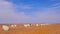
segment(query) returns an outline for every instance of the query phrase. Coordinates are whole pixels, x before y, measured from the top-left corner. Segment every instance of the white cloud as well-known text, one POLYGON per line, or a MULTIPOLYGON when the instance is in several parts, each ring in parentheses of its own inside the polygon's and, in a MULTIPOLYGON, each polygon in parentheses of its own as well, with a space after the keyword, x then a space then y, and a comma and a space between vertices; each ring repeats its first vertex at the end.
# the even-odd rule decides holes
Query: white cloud
MULTIPOLYGON (((13 4, 9 2, 5 1, 0 1, 0 23, 59 23, 60 21, 60 14, 55 13, 57 12, 57 8, 59 8, 58 5, 56 9, 56 7, 46 8, 44 8, 41 13, 39 12, 37 12, 33 14, 35 17, 28 16, 23 13, 25 12, 15 13, 16 9, 15 8, 17 7, 13 7, 13 4)), ((27 7, 23 8, 25 9, 27 7)), ((31 8, 29 7, 28 7, 27 8, 31 8)))
POLYGON ((56 6, 58 7, 46 8, 44 8, 44 11, 43 9, 41 13, 39 12, 38 11, 36 15, 36 13, 34 14, 37 18, 37 22, 39 22, 43 23, 41 22, 46 23, 60 23, 60 14, 56 13, 58 12, 58 8, 60 8, 60 7, 56 6))
POLYGON ((15 8, 14 10, 13 4, 5 1, 1 1, 0 4, 0 23, 7 23, 10 22, 8 23, 20 22, 22 21, 23 23, 23 21, 26 22, 24 21, 29 19, 29 17, 25 15, 24 14, 23 12, 18 14, 14 13, 16 10, 15 8))

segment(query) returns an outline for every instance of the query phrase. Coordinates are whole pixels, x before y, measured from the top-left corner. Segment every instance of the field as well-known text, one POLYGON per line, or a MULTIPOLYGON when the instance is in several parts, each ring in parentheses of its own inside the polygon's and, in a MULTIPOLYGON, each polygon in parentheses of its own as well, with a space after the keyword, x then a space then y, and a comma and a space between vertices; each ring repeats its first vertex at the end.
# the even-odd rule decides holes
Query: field
POLYGON ((24 27, 23 24, 15 24, 18 25, 14 28, 10 27, 11 24, 5 24, 8 25, 10 29, 8 31, 4 31, 2 28, 2 25, 4 24, 0 24, 0 34, 60 34, 60 24, 55 24, 43 25, 35 26, 33 25, 29 27, 24 27))

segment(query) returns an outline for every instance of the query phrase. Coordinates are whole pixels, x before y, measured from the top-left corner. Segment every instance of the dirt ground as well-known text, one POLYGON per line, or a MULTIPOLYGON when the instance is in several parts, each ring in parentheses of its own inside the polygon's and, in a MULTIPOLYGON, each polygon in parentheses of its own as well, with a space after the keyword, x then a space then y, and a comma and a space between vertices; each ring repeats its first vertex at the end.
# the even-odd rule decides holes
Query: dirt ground
POLYGON ((4 31, 2 28, 2 25, 4 24, 0 24, 0 34, 60 34, 60 24, 55 24, 43 25, 35 26, 33 25, 29 27, 24 27, 23 24, 15 24, 18 25, 14 28, 10 27, 12 25, 10 24, 5 24, 8 25, 10 29, 8 31, 4 31))

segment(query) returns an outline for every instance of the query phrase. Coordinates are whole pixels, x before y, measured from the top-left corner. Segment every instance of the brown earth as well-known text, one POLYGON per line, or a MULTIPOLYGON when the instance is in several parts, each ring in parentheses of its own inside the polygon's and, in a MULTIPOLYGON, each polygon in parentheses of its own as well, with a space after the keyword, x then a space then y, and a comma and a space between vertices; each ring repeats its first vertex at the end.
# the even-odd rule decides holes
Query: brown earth
POLYGON ((40 24, 38 27, 33 25, 34 26, 27 27, 27 28, 22 25, 24 24, 17 24, 17 27, 16 28, 12 28, 11 29, 10 24, 6 24, 10 27, 9 31, 4 31, 1 26, 4 24, 0 24, 0 34, 60 34, 60 24, 55 24, 43 25, 41 26, 40 24))

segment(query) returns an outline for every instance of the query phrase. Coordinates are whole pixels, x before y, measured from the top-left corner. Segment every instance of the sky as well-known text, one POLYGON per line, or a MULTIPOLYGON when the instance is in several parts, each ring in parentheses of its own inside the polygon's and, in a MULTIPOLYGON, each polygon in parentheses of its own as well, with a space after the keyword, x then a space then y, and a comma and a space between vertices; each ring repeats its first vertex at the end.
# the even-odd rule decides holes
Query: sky
POLYGON ((0 24, 14 24, 27 23, 50 23, 48 24, 55 23, 60 23, 60 0, 0 0, 0 24))

